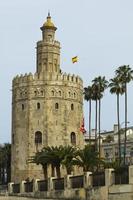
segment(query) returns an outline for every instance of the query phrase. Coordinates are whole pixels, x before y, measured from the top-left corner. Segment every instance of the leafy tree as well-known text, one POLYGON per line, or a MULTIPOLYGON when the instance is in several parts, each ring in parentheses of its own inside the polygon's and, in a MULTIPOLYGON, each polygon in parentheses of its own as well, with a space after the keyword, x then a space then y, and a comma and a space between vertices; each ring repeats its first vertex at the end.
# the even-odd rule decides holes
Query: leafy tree
POLYGON ((108 135, 108 137, 107 135, 104 141, 105 142, 109 143, 113 141, 114 141, 114 139, 112 135, 108 135))
POLYGON ((11 144, 7 143, 4 143, 6 144, 0 146, 0 176, 1 182, 2 184, 6 184, 11 181, 11 144))
POLYGON ((119 79, 121 82, 124 88, 125 98, 125 132, 124 147, 124 163, 125 165, 126 151, 126 147, 127 137, 126 133, 127 129, 127 85, 133 78, 133 70, 128 66, 130 65, 122 65, 124 66, 120 66, 115 72, 117 77, 119 77, 119 79))

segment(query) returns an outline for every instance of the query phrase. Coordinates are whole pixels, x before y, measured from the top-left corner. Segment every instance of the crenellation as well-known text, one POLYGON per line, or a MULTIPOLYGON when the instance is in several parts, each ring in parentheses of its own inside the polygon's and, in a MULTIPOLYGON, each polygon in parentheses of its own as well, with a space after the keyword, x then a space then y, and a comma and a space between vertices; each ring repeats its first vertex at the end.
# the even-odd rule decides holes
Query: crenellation
POLYGON ((54 45, 61 47, 60 46, 60 42, 56 40, 54 41, 54 45))

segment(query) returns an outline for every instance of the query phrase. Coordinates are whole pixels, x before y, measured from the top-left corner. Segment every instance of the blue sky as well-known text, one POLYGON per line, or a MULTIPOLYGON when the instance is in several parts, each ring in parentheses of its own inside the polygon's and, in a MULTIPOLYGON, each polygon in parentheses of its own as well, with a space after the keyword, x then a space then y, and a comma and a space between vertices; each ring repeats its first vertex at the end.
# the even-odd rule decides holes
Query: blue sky
MULTIPOLYGON (((49 1, 41 0, 36 1, 34 0, 5 0, 0 2, 0 72, 0 89, 1 93, 0 114, 0 143, 6 142, 10 142, 11 128, 11 98, 12 78, 18 74, 31 72, 35 72, 36 68, 36 51, 35 53, 36 42, 41 39, 41 33, 40 28, 47 16, 48 10, 50 10, 52 18, 58 29, 56 32, 56 39, 61 42, 61 69, 68 73, 80 75, 84 81, 84 86, 89 85, 93 78, 99 75, 103 76, 104 75, 109 79, 113 77, 116 68, 124 64, 129 64, 132 68, 133 64, 133 14, 132 10, 133 6, 133 0, 92 0, 66 0, 47 0, 49 1), (78 64, 72 64, 70 58, 78 54, 79 60, 78 64)), ((109 130, 113 128, 113 124, 116 123, 116 108, 115 104, 116 100, 115 95, 111 96, 107 90, 102 101, 102 130, 109 130)), ((130 125, 133 125, 132 115, 133 101, 133 83, 130 83, 128 91, 128 121, 130 121, 130 125)), ((122 97, 121 106, 121 122, 124 122, 124 103, 122 97)), ((88 126, 88 117, 87 106, 85 102, 85 115, 86 129, 88 126)), ((93 107, 93 114, 94 112, 94 105, 93 107)), ((94 119, 93 121, 93 128, 94 126, 94 119)))

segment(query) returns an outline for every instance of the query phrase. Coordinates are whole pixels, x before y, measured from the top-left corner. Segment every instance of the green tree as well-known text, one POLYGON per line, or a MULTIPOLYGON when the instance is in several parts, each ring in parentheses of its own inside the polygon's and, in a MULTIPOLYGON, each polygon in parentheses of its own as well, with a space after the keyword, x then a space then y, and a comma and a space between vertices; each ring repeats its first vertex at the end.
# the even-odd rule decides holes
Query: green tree
POLYGON ((84 98, 88 103, 89 101, 89 141, 91 144, 91 105, 92 97, 93 93, 92 86, 87 86, 89 87, 85 87, 84 90, 84 98))
POLYGON ((50 161, 49 161, 47 152, 43 149, 42 148, 41 152, 35 152, 37 153, 28 160, 30 161, 28 162, 35 163, 38 165, 40 164, 42 166, 44 177, 44 179, 47 179, 48 177, 48 171, 47 173, 48 166, 50 163, 50 161))
POLYGON ((77 155, 73 162, 73 164, 83 168, 84 173, 85 172, 90 171, 94 172, 97 168, 100 163, 104 163, 101 161, 103 160, 99 158, 98 153, 99 152, 93 151, 95 150, 91 147, 93 146, 87 145, 84 147, 85 148, 77 151, 77 155))
POLYGON ((133 70, 128 66, 130 65, 122 65, 124 66, 120 66, 115 72, 117 77, 118 75, 119 79, 121 82, 124 88, 125 98, 125 130, 124 145, 124 166, 126 161, 126 159, 125 161, 126 155, 126 149, 127 135, 126 136, 127 128, 127 113, 128 115, 127 110, 127 85, 133 78, 133 70))
POLYGON ((56 147, 52 146, 50 147, 49 145, 48 147, 44 147, 43 150, 45 150, 47 152, 47 156, 49 161, 49 165, 50 163, 52 167, 52 176, 54 176, 54 169, 56 169, 57 177, 60 178, 61 176, 60 168, 61 164, 62 160, 63 162, 64 157, 63 150, 63 146, 56 147))
POLYGON ((99 86, 95 83, 93 83, 92 87, 93 93, 92 100, 95 101, 95 151, 97 151, 97 120, 98 116, 97 118, 98 115, 98 111, 97 113, 98 109, 98 105, 99 93, 99 86))
POLYGON ((111 135, 107 135, 104 141, 105 142, 109 143, 113 141, 114 141, 114 137, 111 135))
POLYGON ((6 144, 0 146, 0 174, 1 182, 2 184, 6 184, 11 181, 11 144, 7 143, 4 143, 6 144))
POLYGON ((63 165, 66 167, 67 174, 71 174, 71 173, 73 169, 73 159, 75 158, 77 150, 74 146, 65 146, 63 147, 62 148, 62 153, 64 158, 61 163, 63 165))
MULTIPOLYGON (((98 144, 99 148, 99 156, 100 158, 101 150, 100 140, 101 126, 101 99, 103 98, 103 94, 105 90, 108 86, 108 82, 105 78, 105 76, 101 77, 103 76, 100 76, 96 77, 96 78, 92 80, 94 87, 94 98, 96 101, 97 102, 98 100, 99 105, 99 109, 98 116, 99 114, 98 121, 98 126, 99 142, 99 146, 98 144)), ((97 122, 97 116, 96 117, 96 124, 97 122)), ((97 129, 97 124, 96 127, 97 129)), ((97 114, 97 112, 95 113, 97 114)))
POLYGON ((119 104, 119 100, 120 94, 121 96, 124 92, 125 91, 123 86, 119 77, 117 77, 119 76, 115 77, 112 79, 110 79, 109 88, 110 86, 110 93, 112 94, 116 94, 117 100, 117 116, 118 132, 118 141, 119 157, 119 165, 121 162, 121 140, 120 125, 120 115, 119 104))

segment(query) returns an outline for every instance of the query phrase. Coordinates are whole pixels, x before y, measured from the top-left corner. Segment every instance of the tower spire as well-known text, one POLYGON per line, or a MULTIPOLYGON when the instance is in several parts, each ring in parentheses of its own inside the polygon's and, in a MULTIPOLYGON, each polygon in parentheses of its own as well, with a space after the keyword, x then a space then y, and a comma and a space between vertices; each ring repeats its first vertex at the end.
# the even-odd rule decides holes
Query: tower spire
POLYGON ((48 17, 52 18, 51 17, 50 14, 50 10, 48 10, 48 17))

